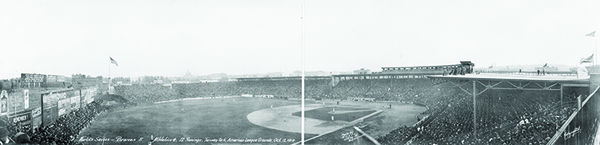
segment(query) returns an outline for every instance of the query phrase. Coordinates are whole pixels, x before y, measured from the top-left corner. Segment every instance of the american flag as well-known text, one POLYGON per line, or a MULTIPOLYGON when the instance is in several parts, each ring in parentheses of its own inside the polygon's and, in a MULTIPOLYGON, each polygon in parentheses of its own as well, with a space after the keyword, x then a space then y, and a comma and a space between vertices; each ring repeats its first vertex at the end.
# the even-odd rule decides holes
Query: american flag
POLYGON ((109 57, 111 62, 112 63, 116 65, 117 67, 118 65, 118 63, 111 57, 109 57))
POLYGON ((586 58, 581 58, 580 60, 580 64, 585 63, 593 63, 593 53, 592 55, 586 58))
POLYGON ((595 32, 597 31, 594 31, 590 33, 585 35, 585 36, 594 37, 595 37, 595 32))

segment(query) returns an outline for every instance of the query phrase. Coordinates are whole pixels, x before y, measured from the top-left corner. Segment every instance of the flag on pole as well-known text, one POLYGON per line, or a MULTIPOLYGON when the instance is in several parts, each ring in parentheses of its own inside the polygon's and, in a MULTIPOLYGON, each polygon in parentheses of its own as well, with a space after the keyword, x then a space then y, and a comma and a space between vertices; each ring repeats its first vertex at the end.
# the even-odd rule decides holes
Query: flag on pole
POLYGON ((112 64, 116 64, 114 65, 118 66, 118 63, 111 57, 109 57, 112 64))
POLYGON ((586 58, 581 58, 580 63, 580 64, 585 63, 593 63, 593 58, 594 54, 592 54, 592 55, 586 58))
POLYGON ((594 31, 590 33, 585 35, 585 36, 594 37, 595 37, 595 32, 597 31, 594 31))

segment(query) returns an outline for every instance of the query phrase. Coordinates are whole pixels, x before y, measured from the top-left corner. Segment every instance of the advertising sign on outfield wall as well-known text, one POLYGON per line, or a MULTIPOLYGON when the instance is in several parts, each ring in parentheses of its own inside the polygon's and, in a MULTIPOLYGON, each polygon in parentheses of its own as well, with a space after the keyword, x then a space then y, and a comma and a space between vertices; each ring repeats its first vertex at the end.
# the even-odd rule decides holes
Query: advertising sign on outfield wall
POLYGON ((12 123, 19 124, 22 126, 28 126, 28 128, 31 124, 31 118, 32 120, 31 114, 31 110, 22 110, 24 111, 20 111, 14 114, 9 114, 11 115, 10 118, 12 122, 12 123))
POLYGON ((71 97, 70 100, 71 105, 70 103, 70 109, 73 110, 80 108, 79 104, 80 100, 80 97, 78 96, 74 96, 76 97, 71 97))
POLYGON ((32 117, 36 117, 40 116, 42 112, 41 113, 41 108, 35 108, 37 109, 33 109, 32 112, 32 117))
POLYGON ((66 98, 68 99, 62 99, 58 101, 58 116, 62 116, 64 114, 68 113, 71 105, 70 100, 70 98, 66 98))
POLYGON ((96 88, 88 88, 90 89, 82 90, 82 99, 85 100, 81 102, 90 103, 93 101, 93 97, 96 93, 96 88))
POLYGON ((34 128, 38 128, 42 123, 42 119, 41 115, 42 111, 41 108, 37 108, 37 109, 30 110, 33 112, 31 112, 32 116, 32 127, 34 128))
MULTIPOLYGON (((67 114, 72 111, 80 108, 93 101, 93 95, 95 95, 97 88, 88 88, 90 89, 78 90, 72 89, 43 93, 41 94, 43 103, 43 108, 38 111, 40 115, 39 120, 37 116, 32 114, 33 126, 35 127, 40 125, 45 126, 52 123, 59 117, 63 115, 67 114)), ((31 112, 35 115, 36 113, 31 112)))
POLYGON ((2 90, 0 94, 0 113, 7 113, 8 111, 8 94, 6 90, 2 90))
POLYGON ((24 109, 28 109, 29 107, 29 90, 24 90, 24 103, 23 101, 24 105, 24 109))
POLYGON ((58 117, 58 108, 57 106, 54 106, 50 107, 46 107, 42 110, 42 114, 43 113, 41 117, 42 117, 42 125, 45 126, 46 126, 54 122, 58 117))

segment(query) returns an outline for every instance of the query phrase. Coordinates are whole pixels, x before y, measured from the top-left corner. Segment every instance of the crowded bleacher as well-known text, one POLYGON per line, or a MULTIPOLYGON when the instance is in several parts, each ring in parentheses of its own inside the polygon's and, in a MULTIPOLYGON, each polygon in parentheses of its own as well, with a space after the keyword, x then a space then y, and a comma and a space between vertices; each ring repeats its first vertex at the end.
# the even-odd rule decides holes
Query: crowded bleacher
MULTIPOLYGON (((96 117, 103 112, 112 108, 116 108, 126 106, 130 104, 108 105, 101 105, 101 101, 95 101, 88 104, 84 107, 76 110, 74 110, 69 113, 59 117, 56 121, 46 126, 42 126, 38 128, 31 129, 27 126, 22 126, 19 124, 7 124, 7 130, 12 134, 8 136, 14 136, 16 133, 21 132, 27 134, 31 143, 40 144, 76 144, 79 133, 86 127, 91 125, 96 117)), ((3 123, 8 123, 8 120, 2 120, 3 123)))
MULTIPOLYGON (((491 90, 481 95, 477 100, 478 128, 477 139, 473 135, 473 109, 472 98, 451 85, 434 85, 430 80, 423 78, 405 78, 401 79, 357 79, 341 81, 332 86, 331 80, 314 80, 306 81, 306 98, 313 99, 324 99, 349 100, 356 97, 373 98, 377 101, 399 101, 425 105, 429 109, 421 114, 429 117, 423 119, 419 118, 419 123, 414 126, 406 126, 395 129, 384 136, 378 136, 377 140, 384 144, 395 144, 409 142, 420 144, 518 144, 523 143, 542 144, 547 142, 575 109, 575 94, 566 96, 564 105, 560 106, 556 92, 491 90)), ((242 94, 269 95, 284 99, 301 97, 300 80, 262 80, 258 81, 222 82, 180 84, 173 84, 172 87, 155 84, 140 84, 115 86, 115 94, 119 95, 133 104, 151 103, 184 98, 207 97, 234 96, 242 94)), ((104 105, 100 102, 94 102, 81 109, 75 110, 59 118, 52 124, 32 130, 14 123, 8 129, 11 133, 24 132, 30 135, 32 142, 44 144, 74 144, 80 131, 91 124, 97 115, 111 108, 118 107, 114 105, 108 106, 104 105)))
POLYGON ((130 86, 124 85, 115 87, 116 92, 115 94, 121 95, 126 99, 132 102, 139 103, 149 103, 161 101, 177 99, 181 97, 179 94, 168 87, 160 85, 154 84, 143 84, 141 85, 134 85, 130 86))
MULTIPOLYGON (((400 142, 406 142, 410 140, 414 142, 427 144, 438 143, 454 144, 459 143, 497 143, 501 144, 526 143, 538 144, 547 142, 574 109, 573 103, 567 104, 561 108, 557 100, 557 92, 529 91, 501 91, 491 90, 479 97, 477 110, 478 118, 478 136, 476 140, 472 133, 473 126, 472 119, 472 101, 470 97, 456 90, 453 86, 441 85, 433 85, 429 80, 420 78, 412 79, 359 79, 342 81, 332 87, 329 81, 322 80, 318 81, 306 81, 306 98, 336 99, 347 99, 355 97, 374 98, 379 101, 403 101, 424 104, 430 108, 422 114, 429 114, 429 117, 417 126, 399 128, 378 139, 383 143, 394 144, 400 142)), ((203 96, 219 96, 243 94, 264 94, 296 98, 300 96, 299 80, 281 80, 276 81, 222 82, 211 83, 179 84, 174 85, 172 90, 162 86, 126 86, 118 88, 130 100, 141 102, 153 102, 179 98, 203 96), (145 94, 151 90, 160 92, 145 94)), ((572 101, 574 97, 570 97, 567 102, 572 101)))
POLYGON ((573 103, 574 97, 566 97, 565 102, 570 102, 561 107, 557 92, 533 91, 520 91, 490 90, 477 99, 477 120, 478 128, 477 139, 473 135, 473 108, 472 99, 469 95, 459 94, 449 95, 445 96, 441 95, 433 97, 426 95, 414 101, 421 100, 431 108, 428 111, 430 115, 427 120, 409 129, 398 129, 383 137, 379 138, 379 141, 385 144, 396 144, 400 142, 406 142, 410 140, 418 144, 530 144, 546 144, 566 119, 576 109, 573 103), (426 100, 438 100, 436 101, 424 101, 426 100))
MULTIPOLYGON (((476 140, 472 133, 473 126, 472 119, 472 98, 467 95, 456 90, 455 86, 441 85, 434 85, 427 79, 417 78, 409 79, 360 79, 341 81, 334 86, 330 86, 330 81, 322 80, 306 81, 306 98, 335 99, 347 100, 354 97, 373 98, 378 101, 403 101, 426 105, 429 109, 424 113, 430 116, 418 125, 399 128, 379 138, 379 142, 391 144, 410 141, 423 144, 444 143, 450 144, 463 143, 496 143, 500 144, 527 143, 539 144, 547 142, 574 109, 573 96, 565 102, 572 101, 561 108, 557 101, 557 92, 529 91, 500 91, 492 90, 485 93, 477 100, 478 106, 478 136, 476 140)), ((173 85, 173 89, 158 85, 118 86, 116 90, 129 100, 141 103, 202 96, 207 97, 247 94, 256 94, 273 95, 282 98, 300 98, 300 80, 279 80, 277 81, 218 82, 211 83, 177 84, 173 85)))

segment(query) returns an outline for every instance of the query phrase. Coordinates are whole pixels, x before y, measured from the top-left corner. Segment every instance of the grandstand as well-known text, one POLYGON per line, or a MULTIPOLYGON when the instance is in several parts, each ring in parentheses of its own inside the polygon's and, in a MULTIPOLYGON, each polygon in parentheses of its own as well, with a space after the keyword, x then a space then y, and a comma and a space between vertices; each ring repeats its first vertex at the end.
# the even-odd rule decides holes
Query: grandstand
MULTIPOLYGON (((307 100, 319 102, 334 102, 367 104, 404 103, 426 106, 426 110, 414 116, 407 116, 417 123, 407 125, 397 124, 387 121, 395 119, 388 115, 376 115, 357 124, 362 132, 376 139, 373 143, 390 144, 579 144, 592 144, 598 127, 595 119, 597 107, 596 87, 600 85, 599 76, 592 73, 591 78, 580 78, 576 75, 553 74, 544 75, 511 73, 495 74, 488 73, 474 74, 472 70, 453 73, 438 70, 460 65, 443 65, 441 66, 421 66, 419 71, 403 71, 367 74, 347 74, 312 77, 306 77, 305 90, 307 100)), ((265 99, 280 100, 295 100, 301 97, 301 77, 263 77, 259 78, 238 78, 237 81, 175 84, 171 87, 158 84, 139 84, 115 86, 115 96, 93 97, 98 100, 90 100, 91 96, 101 95, 103 91, 89 88, 26 88, 14 88, 9 91, 10 96, 24 95, 23 90, 30 90, 30 109, 24 109, 25 102, 7 107, 22 108, 6 113, 5 121, 25 115, 30 115, 31 120, 22 120, 16 121, 8 127, 11 132, 25 132, 31 135, 33 141, 41 143, 77 144, 77 135, 100 114, 113 109, 139 105, 150 106, 160 102, 193 98, 220 98, 245 94, 252 96, 273 96, 265 99), (67 100, 76 100, 65 105, 61 105, 67 100)), ((340 134, 354 130, 349 127, 337 131, 327 132, 334 135, 323 135, 321 139, 316 139, 309 143, 333 143, 344 144, 342 139, 334 139, 340 134), (332 139, 337 142, 324 141, 324 139, 332 139)), ((391 70, 408 70, 395 68, 391 70)), ((469 62, 466 66, 474 66, 469 62)))
POLYGON ((438 74, 449 73, 443 71, 450 71, 454 72, 463 71, 462 68, 464 68, 465 73, 469 74, 473 72, 475 64, 470 61, 460 61, 460 64, 442 65, 419 66, 415 66, 395 67, 382 67, 382 71, 381 73, 389 74, 398 73, 433 73, 438 74))
POLYGON ((472 143, 479 144, 552 144, 557 143, 553 138, 564 124, 568 124, 567 120, 571 114, 576 113, 582 98, 577 96, 584 96, 589 93, 587 88, 593 88, 587 79, 581 79, 575 76, 571 77, 559 76, 533 76, 511 75, 493 75, 480 75, 452 76, 428 76, 433 82, 443 85, 446 81, 463 91, 463 95, 457 94, 453 101, 445 103, 443 109, 435 111, 422 124, 418 124, 413 128, 400 128, 380 140, 385 143, 406 142, 411 142, 419 144, 429 144, 433 143, 452 144, 472 143), (477 90, 478 86, 483 86, 480 90, 477 90), (566 97, 562 96, 568 92, 566 97))

